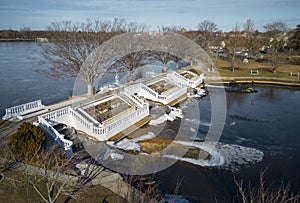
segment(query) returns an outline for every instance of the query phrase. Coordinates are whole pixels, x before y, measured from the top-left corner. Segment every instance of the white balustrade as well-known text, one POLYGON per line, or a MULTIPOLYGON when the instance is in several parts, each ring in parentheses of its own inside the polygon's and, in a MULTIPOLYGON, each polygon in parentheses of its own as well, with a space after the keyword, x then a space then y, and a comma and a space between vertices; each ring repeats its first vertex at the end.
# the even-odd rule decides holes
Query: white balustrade
POLYGON ((194 80, 190 80, 186 78, 180 74, 176 72, 171 72, 173 73, 168 74, 168 78, 172 81, 180 85, 184 84, 185 85, 189 86, 193 88, 197 87, 200 83, 202 83, 204 79, 204 75, 203 73, 199 76, 196 74, 192 72, 188 71, 188 73, 196 77, 194 80))
POLYGON ((8 119, 15 116, 19 116, 31 113, 39 110, 43 108, 44 108, 44 104, 43 106, 41 100, 37 100, 32 102, 31 102, 16 106, 8 108, 6 108, 5 112, 7 113, 4 115, 2 119, 8 119))
POLYGON ((74 125, 76 125, 72 127, 78 128, 78 129, 88 133, 91 132, 92 132, 92 128, 93 124, 92 122, 87 121, 87 119, 79 113, 74 110, 71 108, 69 108, 69 113, 70 111, 71 120, 70 118, 71 122, 70 123, 74 125))
POLYGON ((92 122, 96 125, 100 125, 100 123, 94 118, 85 111, 80 108, 75 109, 82 114, 92 122))
POLYGON ((45 114, 40 117, 42 117, 47 120, 52 120, 56 119, 58 122, 62 122, 66 124, 69 124, 68 116, 69 112, 69 108, 71 107, 64 107, 66 108, 59 109, 45 114))
MULTIPOLYGON (((108 122, 104 122, 101 126, 97 126, 98 121, 96 122, 94 118, 92 119, 86 115, 81 113, 86 112, 80 108, 74 111, 70 106, 46 114, 39 117, 39 120, 42 125, 46 123, 47 129, 45 126, 43 129, 48 132, 49 131, 55 139, 63 140, 63 137, 59 136, 59 133, 51 132, 53 131, 49 125, 50 125, 47 120, 51 120, 54 122, 61 122, 73 127, 84 132, 100 141, 106 140, 123 130, 127 128, 131 125, 137 122, 141 119, 149 115, 149 104, 134 95, 130 94, 131 95, 127 95, 128 98, 138 104, 141 108, 131 108, 115 116, 108 122)), ((134 88, 140 88, 137 84, 134 88)))
POLYGON ((140 91, 141 87, 141 83, 136 84, 132 85, 131 85, 124 88, 124 92, 130 95, 131 94, 135 93, 140 91))
POLYGON ((136 96, 132 94, 130 94, 130 98, 132 99, 141 106, 143 106, 144 102, 145 101, 143 101, 139 98, 136 96))
POLYGON ((47 134, 53 137, 59 144, 61 146, 69 153, 72 153, 72 148, 73 142, 64 138, 64 135, 61 134, 50 125, 43 117, 39 116, 38 118, 39 122, 39 125, 46 133, 47 134))
POLYGON ((149 93, 156 98, 158 94, 153 90, 147 86, 143 84, 141 84, 141 88, 147 92, 149 93))

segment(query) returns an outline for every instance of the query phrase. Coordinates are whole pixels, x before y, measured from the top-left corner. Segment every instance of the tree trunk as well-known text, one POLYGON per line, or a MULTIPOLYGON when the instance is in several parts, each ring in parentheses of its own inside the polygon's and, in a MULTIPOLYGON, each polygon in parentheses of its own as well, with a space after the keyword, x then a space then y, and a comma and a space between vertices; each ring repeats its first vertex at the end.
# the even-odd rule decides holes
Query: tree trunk
POLYGON ((133 78, 132 71, 130 71, 129 76, 129 82, 133 81, 133 78))
POLYGON ((167 67, 165 63, 164 65, 164 73, 168 72, 167 71, 167 67))
POLYGON ((231 63, 232 67, 232 72, 234 72, 235 66, 235 55, 233 55, 231 63))
POLYGON ((94 92, 93 91, 93 87, 92 83, 89 83, 87 84, 88 88, 87 96, 93 96, 94 92))

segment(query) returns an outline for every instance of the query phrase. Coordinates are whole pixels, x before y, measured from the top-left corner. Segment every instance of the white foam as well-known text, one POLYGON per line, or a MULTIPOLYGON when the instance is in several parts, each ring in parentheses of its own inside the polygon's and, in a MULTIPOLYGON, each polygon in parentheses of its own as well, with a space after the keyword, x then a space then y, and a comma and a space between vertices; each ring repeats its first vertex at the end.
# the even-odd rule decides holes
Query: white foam
POLYGON ((112 147, 125 150, 125 151, 127 150, 136 151, 140 151, 141 147, 137 142, 143 141, 146 140, 151 139, 156 136, 155 135, 153 132, 149 132, 146 134, 141 136, 130 140, 130 139, 125 138, 122 140, 116 143, 112 141, 107 141, 106 144, 112 147))
POLYGON ((151 139, 155 137, 155 134, 152 132, 148 132, 148 133, 139 137, 133 139, 130 141, 137 142, 148 140, 151 139))
POLYGON ((187 98, 200 98, 207 95, 207 93, 205 89, 197 88, 195 88, 196 92, 197 93, 192 92, 188 92, 187 96, 189 97, 187 98))
POLYGON ((124 155, 116 153, 115 154, 114 152, 110 154, 111 159, 115 161, 118 160, 123 160, 124 159, 124 155))
POLYGON ((171 110, 169 114, 165 114, 161 116, 156 119, 150 120, 149 125, 158 125, 163 123, 167 121, 173 121, 177 118, 183 118, 182 110, 178 108, 173 107, 169 107, 171 110))
POLYGON ((117 148, 125 150, 140 151, 141 146, 135 142, 130 140, 126 138, 120 141, 116 144, 115 145, 117 148))
POLYGON ((196 132, 196 129, 191 127, 190 128, 191 133, 192 132, 196 132))
POLYGON ((173 141, 176 143, 188 146, 192 146, 201 149, 210 153, 211 157, 209 160, 201 160, 189 158, 178 157, 174 155, 166 155, 163 157, 175 159, 188 162, 196 165, 203 166, 217 167, 219 168, 231 170, 236 170, 243 166, 254 164, 260 162, 263 158, 264 153, 259 150, 238 145, 220 143, 206 142, 195 142, 177 141, 173 141))

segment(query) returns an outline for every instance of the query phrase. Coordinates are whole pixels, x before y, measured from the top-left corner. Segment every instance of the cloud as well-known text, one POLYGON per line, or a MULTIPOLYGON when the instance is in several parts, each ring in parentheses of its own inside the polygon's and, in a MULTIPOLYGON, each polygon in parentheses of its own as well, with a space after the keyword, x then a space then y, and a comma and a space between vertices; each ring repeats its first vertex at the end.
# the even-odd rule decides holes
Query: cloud
MULTIPOLYGON (((203 2, 199 0, 188 0, 184 1, 180 0, 88 0, 84 1, 80 0, 33 0, 29 1, 17 0, 2 0, 0 16, 5 12, 5 19, 9 19, 7 23, 27 20, 26 24, 37 23, 36 19, 31 22, 27 21, 31 19, 43 17, 42 23, 49 24, 49 22, 62 20, 83 21, 88 18, 111 19, 115 17, 121 17, 131 21, 143 22, 151 25, 155 27, 159 25, 179 25, 194 29, 198 23, 205 19, 212 20, 217 23, 220 29, 231 29, 233 24, 237 22, 241 24, 249 17, 259 22, 257 25, 261 26, 262 22, 280 18, 281 20, 298 19, 300 7, 300 0, 257 0, 248 1, 232 0, 212 0, 203 2)), ((0 29, 4 22, 0 23, 0 29)), ((293 21, 289 20, 290 24, 293 21)))

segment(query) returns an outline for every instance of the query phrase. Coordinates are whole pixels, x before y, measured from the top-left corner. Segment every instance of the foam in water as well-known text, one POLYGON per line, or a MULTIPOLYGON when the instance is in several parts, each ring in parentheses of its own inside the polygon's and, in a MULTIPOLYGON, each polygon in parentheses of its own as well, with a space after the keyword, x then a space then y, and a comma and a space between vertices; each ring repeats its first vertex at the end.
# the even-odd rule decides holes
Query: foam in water
POLYGON ((263 152, 253 148, 244 147, 239 145, 228 144, 220 143, 214 143, 210 142, 206 143, 201 142, 195 142, 175 141, 175 143, 190 146, 196 147, 203 150, 208 152, 211 154, 211 158, 208 160, 201 160, 189 158, 178 157, 174 155, 165 155, 162 157, 174 159, 191 163, 195 165, 203 166, 216 167, 229 170, 236 170, 243 166, 254 164, 260 162, 263 158, 263 152))
POLYGON ((139 151, 141 150, 141 146, 136 142, 138 142, 150 139, 151 139, 156 136, 155 135, 153 132, 148 132, 148 133, 139 137, 133 139, 129 139, 125 138, 122 140, 116 143, 112 141, 107 141, 106 144, 112 147, 125 150, 126 151, 130 150, 131 151, 139 151))
POLYGON ((183 115, 181 109, 177 108, 171 107, 171 110, 169 114, 165 114, 161 116, 156 119, 150 120, 149 125, 158 125, 166 122, 167 121, 173 121, 177 118, 183 118, 183 115))
POLYGON ((148 133, 139 137, 133 139, 130 141, 137 142, 148 140, 151 139, 155 137, 155 134, 152 132, 148 132, 148 133))

